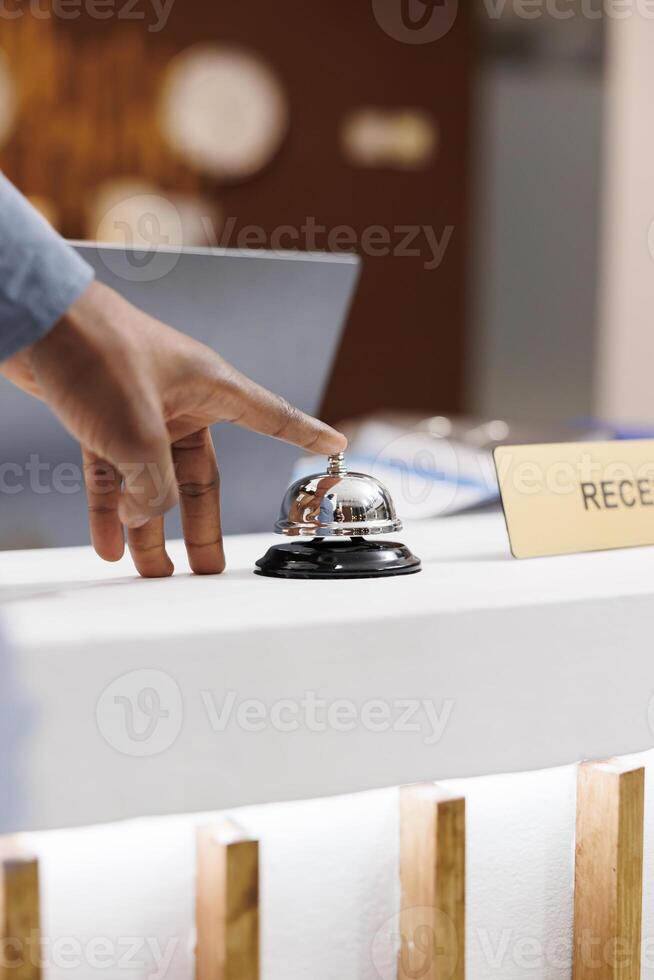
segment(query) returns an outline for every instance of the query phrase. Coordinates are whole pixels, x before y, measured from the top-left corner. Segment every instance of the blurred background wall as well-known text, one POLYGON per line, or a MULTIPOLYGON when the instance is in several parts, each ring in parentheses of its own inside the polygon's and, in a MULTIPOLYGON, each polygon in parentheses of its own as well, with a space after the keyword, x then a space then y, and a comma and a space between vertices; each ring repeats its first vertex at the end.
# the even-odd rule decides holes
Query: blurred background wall
POLYGON ((255 247, 277 232, 282 247, 368 250, 366 269, 323 410, 331 420, 390 405, 429 411, 437 400, 449 411, 462 408, 466 311, 466 235, 473 47, 468 13, 461 8, 451 30, 436 45, 403 43, 381 27, 369 3, 308 4, 300 0, 245 5, 237 0, 177 0, 162 14, 148 0, 116 1, 113 15, 99 20, 81 0, 72 18, 38 16, 24 3, 22 16, 1 25, 0 45, 16 103, 15 121, 0 152, 0 164, 69 238, 108 238, 118 214, 128 223, 134 216, 136 194, 170 197, 184 217, 186 244, 234 244, 240 231, 255 225, 249 241, 255 247), (403 226, 417 226, 420 235, 400 262, 391 252, 406 236, 403 226), (307 228, 296 246, 287 229, 307 228), (446 247, 437 269, 433 252, 440 242, 446 247), (419 231, 426 224, 434 240, 419 231))
POLYGON ((607 43, 605 137, 603 148, 605 176, 603 202, 604 221, 596 397, 597 411, 632 425, 654 420, 651 372, 654 355, 654 126, 649 95, 654 75, 654 13, 648 19, 633 16, 612 21, 607 43))
MULTIPOLYGON (((609 0, 485 0, 480 4, 410 0, 246 5, 229 0, 5 0, 0 18, 0 166, 67 237, 105 240, 358 251, 364 259, 362 280, 323 405, 323 415, 334 422, 382 409, 541 421, 599 417, 646 425, 654 415, 649 396, 652 289, 652 139, 647 86, 654 47, 654 23, 637 0, 614 12, 609 0)), ((0 546, 48 542, 15 528, 1 527, 0 546)), ((0 457, 21 445, 18 417, 0 441, 0 457)))
POLYGON ((589 417, 593 413, 600 246, 605 24, 602 18, 588 19, 588 5, 574 1, 555 7, 574 16, 557 20, 544 4, 539 17, 519 17, 509 4, 502 18, 489 18, 482 7, 477 24, 481 53, 475 80, 475 196, 473 214, 471 287, 474 295, 467 395, 468 406, 484 415, 530 420, 559 420, 589 417))

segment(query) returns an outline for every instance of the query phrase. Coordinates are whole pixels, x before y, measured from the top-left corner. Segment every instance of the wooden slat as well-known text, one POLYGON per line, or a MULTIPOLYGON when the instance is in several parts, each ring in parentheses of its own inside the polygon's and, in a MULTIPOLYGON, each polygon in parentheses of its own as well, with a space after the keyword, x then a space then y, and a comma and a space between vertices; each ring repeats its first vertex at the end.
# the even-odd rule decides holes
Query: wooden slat
POLYGON ((2 954, 0 958, 0 980, 41 980, 39 875, 38 862, 36 858, 22 854, 9 842, 3 842, 0 846, 0 938, 2 954))
POLYGON ((398 980, 463 980, 465 973, 465 799, 449 796, 432 783, 403 787, 400 792, 400 868, 402 895, 400 922, 401 946, 398 965, 398 980))
POLYGON ((578 769, 574 933, 574 980, 639 980, 641 952, 644 802, 644 768, 624 770, 614 763, 582 764, 578 769))
POLYGON ((197 929, 196 980, 258 980, 260 968, 259 957, 259 846, 257 841, 251 839, 236 825, 228 821, 201 827, 198 832, 198 855, 196 917, 197 929))

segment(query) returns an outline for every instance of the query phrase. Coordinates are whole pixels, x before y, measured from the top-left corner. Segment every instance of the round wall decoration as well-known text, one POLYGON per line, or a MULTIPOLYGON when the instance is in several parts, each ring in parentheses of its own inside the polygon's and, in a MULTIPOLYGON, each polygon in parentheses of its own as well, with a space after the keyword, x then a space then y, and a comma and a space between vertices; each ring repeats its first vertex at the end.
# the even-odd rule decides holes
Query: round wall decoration
POLYGON ((220 210, 213 202, 201 197, 169 193, 154 184, 134 178, 120 178, 103 183, 95 192, 87 210, 86 236, 92 240, 147 249, 154 249, 178 246, 205 246, 214 244, 220 233, 220 210))
POLYGON ((219 45, 198 45, 185 50, 172 61, 167 71, 161 97, 159 118, 163 136, 175 153, 194 169, 220 179, 243 180, 255 175, 270 162, 279 149, 288 129, 289 113, 286 95, 277 77, 265 63, 247 51, 219 45))

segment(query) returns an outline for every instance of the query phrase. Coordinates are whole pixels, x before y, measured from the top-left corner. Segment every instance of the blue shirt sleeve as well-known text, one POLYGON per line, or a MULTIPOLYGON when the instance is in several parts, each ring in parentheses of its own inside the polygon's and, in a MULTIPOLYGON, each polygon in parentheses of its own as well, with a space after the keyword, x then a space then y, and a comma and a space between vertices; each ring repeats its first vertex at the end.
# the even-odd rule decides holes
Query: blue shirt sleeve
POLYGON ((94 278, 93 269, 51 227, 0 172, 0 362, 43 337, 85 290, 94 278))

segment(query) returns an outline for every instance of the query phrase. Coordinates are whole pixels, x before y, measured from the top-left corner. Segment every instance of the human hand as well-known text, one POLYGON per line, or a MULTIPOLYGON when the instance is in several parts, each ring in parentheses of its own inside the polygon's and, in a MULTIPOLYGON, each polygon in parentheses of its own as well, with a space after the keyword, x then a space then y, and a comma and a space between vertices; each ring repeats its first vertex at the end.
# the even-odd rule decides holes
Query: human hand
POLYGON ((289 520, 298 524, 319 524, 320 514, 324 499, 330 490, 338 484, 343 479, 339 476, 323 476, 316 485, 314 493, 303 492, 292 502, 289 513, 289 520))
POLYGON ((128 545, 138 571, 147 578, 171 575, 174 569, 165 547, 163 514, 179 500, 185 541, 191 569, 198 574, 218 573, 225 568, 219 504, 219 472, 208 426, 214 423, 228 421, 324 455, 342 452, 347 439, 331 427, 306 415, 240 373, 209 348, 141 312, 108 287, 93 283, 62 319, 42 340, 0 364, 0 371, 21 388, 45 401, 82 446, 92 544, 99 556, 108 561, 120 560, 124 551, 123 524, 127 527, 128 545))

